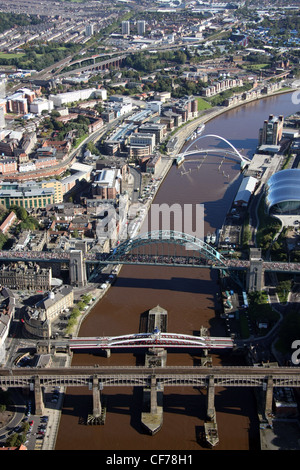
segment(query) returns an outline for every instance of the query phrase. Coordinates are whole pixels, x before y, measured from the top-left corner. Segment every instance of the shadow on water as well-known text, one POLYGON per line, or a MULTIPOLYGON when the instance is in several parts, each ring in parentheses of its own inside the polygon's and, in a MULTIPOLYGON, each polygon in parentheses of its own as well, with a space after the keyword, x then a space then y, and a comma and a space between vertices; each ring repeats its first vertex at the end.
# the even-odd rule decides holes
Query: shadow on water
MULTIPOLYGON (((131 288, 150 289, 154 289, 174 291, 179 292, 177 291, 192 293, 200 293, 199 284, 199 279, 181 278, 172 277, 171 279, 151 279, 151 280, 144 278, 132 278, 118 277, 118 281, 114 284, 119 288, 131 288)), ((205 280, 201 279, 201 292, 204 288, 204 292, 208 292, 211 286, 211 280, 205 280), (206 291, 205 289, 206 285, 208 286, 206 291)))

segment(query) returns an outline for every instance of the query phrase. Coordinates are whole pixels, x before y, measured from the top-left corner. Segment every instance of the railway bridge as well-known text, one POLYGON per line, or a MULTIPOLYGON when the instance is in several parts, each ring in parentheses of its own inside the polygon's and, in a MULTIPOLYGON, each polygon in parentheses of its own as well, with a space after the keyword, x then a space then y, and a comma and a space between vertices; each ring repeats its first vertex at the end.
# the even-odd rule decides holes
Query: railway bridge
POLYGON ((264 393, 264 412, 267 419, 272 410, 273 391, 274 387, 300 387, 300 372, 298 367, 277 367, 273 366, 265 367, 253 367, 249 366, 241 367, 225 367, 219 366, 209 367, 169 366, 165 367, 127 366, 98 366, 90 367, 42 368, 0 368, 0 388, 27 388, 34 392, 35 400, 35 413, 39 415, 44 414, 43 389, 48 386, 77 387, 87 387, 93 393, 93 410, 92 415, 96 423, 101 416, 102 410, 101 394, 102 390, 111 387, 127 386, 148 388, 151 392, 151 412, 155 413, 157 406, 157 390, 165 390, 169 387, 183 386, 207 388, 207 416, 211 417, 214 412, 214 396, 216 387, 249 387, 262 389, 264 393))

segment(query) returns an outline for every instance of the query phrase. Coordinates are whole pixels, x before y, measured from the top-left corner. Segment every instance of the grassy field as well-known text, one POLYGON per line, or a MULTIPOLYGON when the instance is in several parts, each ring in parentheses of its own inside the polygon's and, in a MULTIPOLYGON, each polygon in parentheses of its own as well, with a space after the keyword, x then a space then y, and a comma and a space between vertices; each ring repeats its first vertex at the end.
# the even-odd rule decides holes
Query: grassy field
POLYGON ((20 58, 26 54, 24 53, 8 53, 0 52, 0 59, 9 59, 20 58))
POLYGON ((199 111, 211 108, 211 104, 207 102, 207 101, 200 97, 197 98, 198 104, 198 111, 199 111))

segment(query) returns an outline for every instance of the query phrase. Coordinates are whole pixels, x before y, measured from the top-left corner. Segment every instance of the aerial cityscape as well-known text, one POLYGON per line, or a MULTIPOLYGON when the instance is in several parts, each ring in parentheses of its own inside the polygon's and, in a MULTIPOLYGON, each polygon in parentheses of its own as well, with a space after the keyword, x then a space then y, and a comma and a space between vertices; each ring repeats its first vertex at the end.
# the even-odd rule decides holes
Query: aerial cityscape
POLYGON ((300 8, 298 0, 249 0, 228 2, 192 0, 0 0, 0 450, 101 451, 106 465, 190 465, 200 462, 200 451, 244 451, 300 450, 300 8))

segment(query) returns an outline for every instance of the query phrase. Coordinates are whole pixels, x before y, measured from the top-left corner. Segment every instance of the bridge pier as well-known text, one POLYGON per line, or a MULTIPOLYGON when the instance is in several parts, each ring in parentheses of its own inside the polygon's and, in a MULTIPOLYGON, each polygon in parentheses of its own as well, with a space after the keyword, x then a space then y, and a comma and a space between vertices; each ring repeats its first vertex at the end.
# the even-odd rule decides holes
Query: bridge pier
POLYGON ((261 249, 254 248, 250 248, 250 265, 249 270, 247 274, 247 292, 256 291, 260 291, 264 288, 264 283, 263 260, 261 256, 261 249))
POLYGON ((43 415, 44 413, 44 406, 42 390, 39 376, 36 376, 34 379, 34 387, 35 407, 35 414, 38 415, 43 415))
POLYGON ((90 424, 104 424, 105 422, 105 412, 106 410, 102 407, 101 398, 101 384, 99 384, 99 380, 97 375, 94 375, 93 378, 92 382, 93 404, 93 412, 91 416, 89 413, 87 423, 90 424))
POLYGON ((156 380, 156 376, 152 376, 151 378, 150 393, 150 413, 152 414, 156 414, 157 412, 157 392, 156 388, 157 384, 156 380))
POLYGON ((87 280, 85 263, 83 259, 83 252, 80 250, 71 250, 70 253, 70 262, 69 266, 70 280, 70 284, 74 286, 81 287, 86 285, 87 280))
POLYGON ((104 352, 106 358, 109 358, 111 355, 111 349, 105 349, 104 352))
POLYGON ((273 396, 273 378, 272 376, 268 376, 267 381, 268 382, 264 384, 265 386, 265 416, 267 420, 270 416, 272 412, 273 396))
POLYGON ((147 430, 151 435, 153 435, 158 432, 161 428, 163 420, 163 409, 162 404, 163 392, 159 384, 157 384, 157 380, 155 375, 152 375, 150 382, 150 391, 149 388, 143 390, 143 406, 147 411, 142 411, 141 422, 142 424, 147 430))
POLYGON ((209 420, 214 420, 215 416, 214 398, 215 394, 214 377, 213 375, 209 376, 207 391, 207 416, 209 420))

